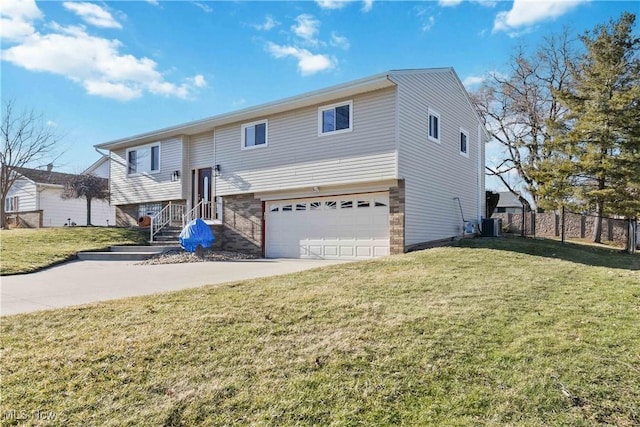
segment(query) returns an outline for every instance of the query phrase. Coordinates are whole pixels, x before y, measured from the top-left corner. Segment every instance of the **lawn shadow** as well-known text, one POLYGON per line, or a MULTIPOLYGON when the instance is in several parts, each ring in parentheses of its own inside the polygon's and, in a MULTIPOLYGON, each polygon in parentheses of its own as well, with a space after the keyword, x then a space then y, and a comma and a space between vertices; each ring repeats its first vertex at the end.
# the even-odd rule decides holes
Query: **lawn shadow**
POLYGON ((463 239, 456 244, 461 247, 482 248, 493 249, 563 260, 586 265, 629 270, 640 270, 640 254, 630 254, 621 249, 614 248, 610 249, 591 245, 568 242, 563 243, 556 240, 540 238, 505 237, 483 237, 472 239, 463 239))

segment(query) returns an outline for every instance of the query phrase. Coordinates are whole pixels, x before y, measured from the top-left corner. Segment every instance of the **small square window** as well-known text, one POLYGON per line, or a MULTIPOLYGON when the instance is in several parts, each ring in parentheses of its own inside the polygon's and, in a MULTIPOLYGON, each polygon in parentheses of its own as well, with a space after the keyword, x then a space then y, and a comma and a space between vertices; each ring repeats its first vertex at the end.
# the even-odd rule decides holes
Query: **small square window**
POLYGON ((328 209, 336 209, 337 207, 337 202, 335 201, 326 201, 325 204, 325 208, 328 209))
POLYGON ((284 212, 288 212, 293 210, 292 205, 290 204, 286 205, 283 205, 282 207, 282 211, 284 212))
POLYGON ((268 145, 267 144, 268 136, 267 121, 261 121, 259 122, 250 123, 242 126, 242 149, 249 149, 268 145))
POLYGON ((321 202, 312 202, 309 204, 310 210, 320 210, 321 208, 321 202))
POLYGON ((340 209, 345 209, 352 208, 353 206, 353 201, 341 201, 340 207, 342 208, 340 209))
POLYGON ((365 208, 370 207, 370 202, 367 200, 359 200, 357 203, 357 207, 360 208, 365 208))
POLYGON ((273 205, 270 207, 270 211, 273 212, 278 212, 280 210, 280 206, 278 205, 273 205))
POLYGON ((307 208, 307 204, 305 203, 297 203, 296 206, 296 211, 305 211, 307 208))
POLYGON ((440 119, 440 115, 436 111, 429 109, 428 114, 428 138, 433 141, 440 143, 440 126, 441 128, 440 119))
POLYGON ((332 105, 319 108, 318 113, 319 131, 319 135, 351 131, 352 125, 352 100, 345 103, 332 105))

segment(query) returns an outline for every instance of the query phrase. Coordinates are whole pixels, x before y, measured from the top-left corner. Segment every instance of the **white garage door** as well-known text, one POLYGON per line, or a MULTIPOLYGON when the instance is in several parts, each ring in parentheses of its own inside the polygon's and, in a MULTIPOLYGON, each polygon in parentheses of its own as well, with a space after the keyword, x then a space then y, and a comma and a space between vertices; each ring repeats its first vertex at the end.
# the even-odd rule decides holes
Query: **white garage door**
POLYGON ((342 259, 366 258, 389 255, 389 198, 388 193, 363 194, 276 201, 266 203, 266 257, 342 259))

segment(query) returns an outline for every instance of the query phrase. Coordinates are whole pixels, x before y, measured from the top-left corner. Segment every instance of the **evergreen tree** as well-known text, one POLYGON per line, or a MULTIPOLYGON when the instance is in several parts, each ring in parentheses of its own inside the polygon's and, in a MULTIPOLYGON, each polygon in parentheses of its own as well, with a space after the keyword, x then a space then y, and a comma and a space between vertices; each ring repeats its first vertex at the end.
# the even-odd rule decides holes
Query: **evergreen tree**
POLYGON ((639 55, 640 39, 632 34, 636 16, 625 11, 618 20, 605 25, 596 26, 593 32, 587 32, 580 38, 585 47, 585 53, 576 66, 572 68, 573 84, 570 88, 556 91, 556 96, 570 111, 563 122, 556 122, 554 129, 560 134, 555 140, 555 153, 546 166, 547 178, 540 193, 549 201, 563 198, 596 215, 596 224, 593 235, 593 242, 601 242, 602 216, 611 214, 637 217, 640 213, 640 60, 639 55))

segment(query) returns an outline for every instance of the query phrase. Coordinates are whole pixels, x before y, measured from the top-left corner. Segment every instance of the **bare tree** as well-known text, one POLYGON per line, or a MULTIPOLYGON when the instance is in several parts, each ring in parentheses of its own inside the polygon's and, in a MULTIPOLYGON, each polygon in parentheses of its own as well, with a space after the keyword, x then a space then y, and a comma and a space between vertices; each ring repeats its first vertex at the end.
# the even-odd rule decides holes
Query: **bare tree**
POLYGON ((92 225, 91 220, 91 204, 93 199, 107 200, 109 196, 108 183, 107 179, 87 174, 73 176, 66 184, 61 196, 63 199, 80 198, 85 198, 87 205, 87 211, 86 225, 88 226, 92 225))
POLYGON ((518 197, 525 206, 531 207, 529 201, 519 194, 506 178, 509 174, 515 171, 537 207, 539 202, 539 171, 548 157, 553 154, 549 143, 554 134, 552 125, 568 112, 558 101, 554 95, 556 91, 565 89, 571 82, 570 64, 574 62, 576 56, 571 47, 572 42, 566 30, 561 35, 549 37, 533 56, 527 56, 522 47, 514 55, 510 73, 506 77, 495 72, 472 97, 484 121, 494 140, 502 146, 504 155, 496 164, 486 167, 487 174, 498 177, 511 192, 518 197))
POLYGON ((4 228, 6 224, 5 202, 10 189, 20 175, 15 174, 15 169, 29 166, 38 163, 48 163, 54 156, 54 152, 59 138, 44 122, 42 116, 37 114, 32 110, 19 112, 15 112, 15 102, 11 100, 4 102, 0 127, 2 147, 0 149, 0 228, 4 228))

